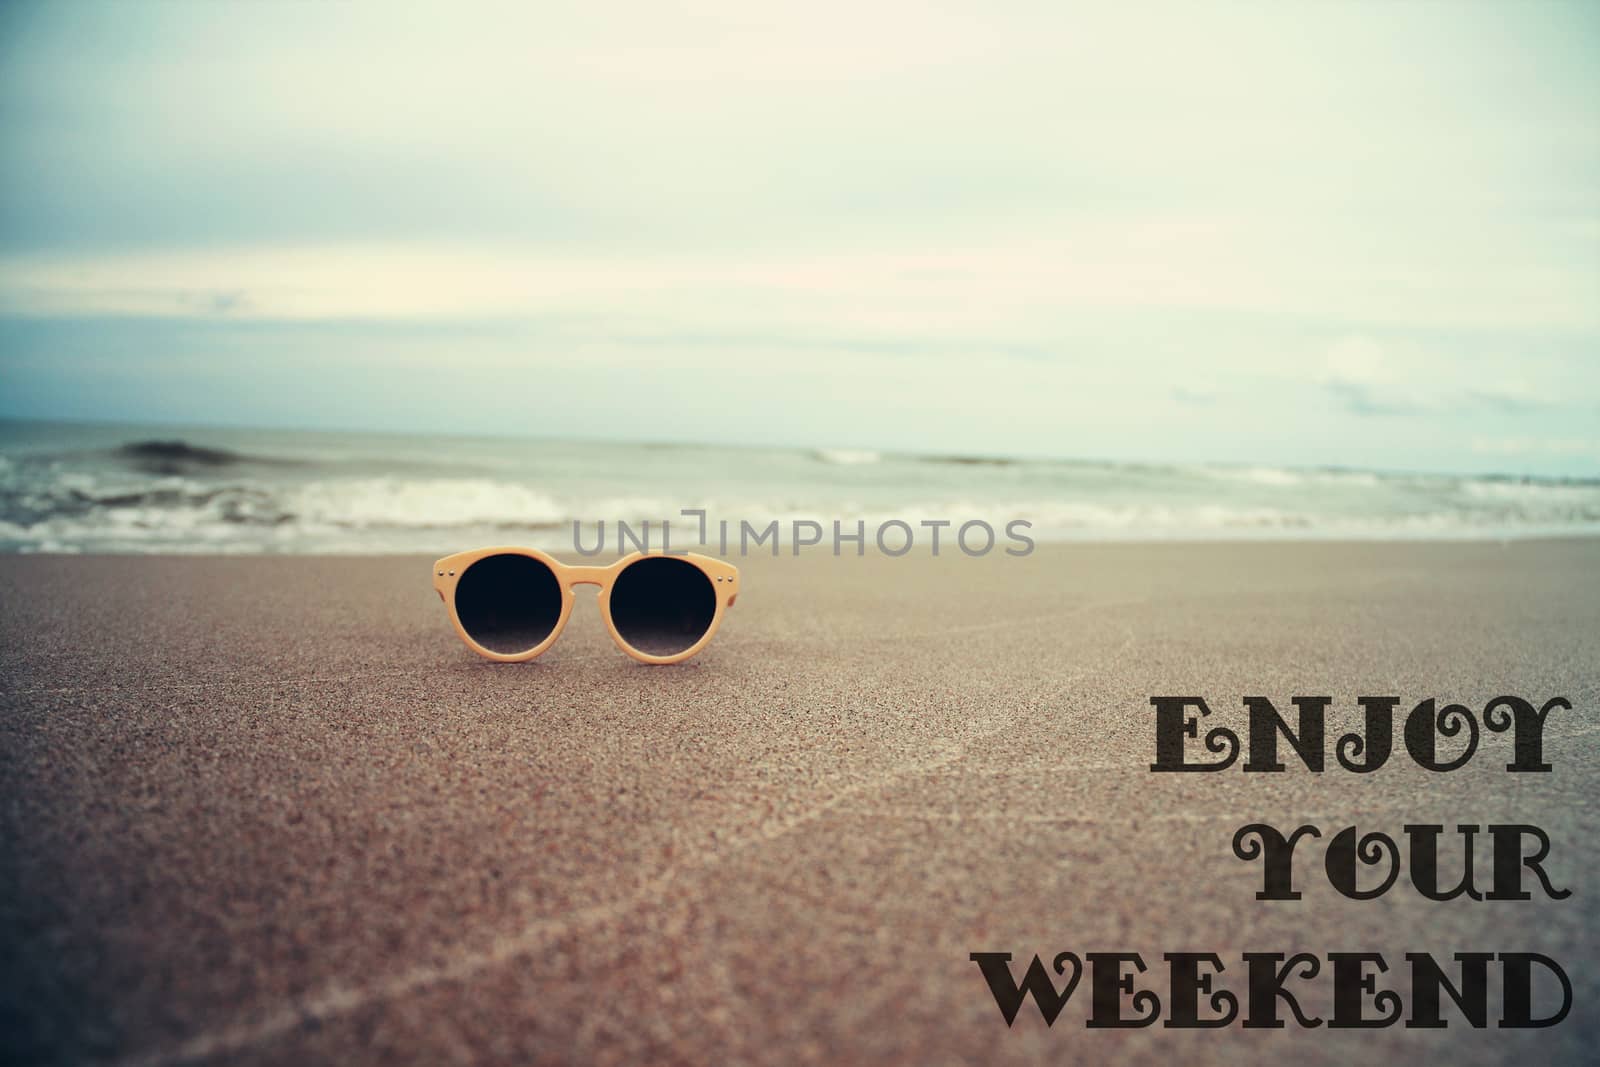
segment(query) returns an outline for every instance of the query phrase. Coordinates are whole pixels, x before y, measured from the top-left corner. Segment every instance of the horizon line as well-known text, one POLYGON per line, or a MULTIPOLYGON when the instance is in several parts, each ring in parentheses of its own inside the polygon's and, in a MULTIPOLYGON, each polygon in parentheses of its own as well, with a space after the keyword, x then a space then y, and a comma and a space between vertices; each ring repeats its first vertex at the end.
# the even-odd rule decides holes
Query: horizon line
POLYGON ((1565 475, 1503 470, 1454 471, 1416 468, 1270 462, 1149 460, 1079 455, 918 451, 864 444, 834 443, 827 444, 782 442, 762 443, 660 438, 591 437, 580 435, 551 436, 527 433, 476 433, 468 431, 435 429, 412 431, 346 425, 337 427, 236 422, 180 422, 134 418, 23 415, 0 411, 0 422, 69 426, 238 431, 346 436, 433 437, 465 440, 542 442, 556 444, 725 449, 744 451, 812 452, 868 452, 877 456, 971 465, 1064 464, 1135 469, 1144 468, 1245 470, 1259 468, 1296 472, 1359 473, 1390 477, 1442 477, 1577 485, 1600 484, 1600 469, 1590 474, 1565 475))

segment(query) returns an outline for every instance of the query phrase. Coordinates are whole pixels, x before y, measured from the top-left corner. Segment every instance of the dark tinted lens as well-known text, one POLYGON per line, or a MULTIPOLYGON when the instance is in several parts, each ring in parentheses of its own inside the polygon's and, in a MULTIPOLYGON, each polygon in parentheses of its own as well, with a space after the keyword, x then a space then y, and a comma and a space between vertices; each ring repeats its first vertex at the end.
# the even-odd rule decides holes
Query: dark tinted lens
POLYGON ((711 579, 695 565, 680 559, 658 556, 640 559, 626 567, 617 578, 610 592, 609 609, 614 626, 628 644, 643 653, 660 656, 674 655, 694 645, 709 629, 716 610, 716 596, 711 579))
POLYGON ((542 643, 556 627, 562 609, 562 593, 555 575, 541 561, 522 555, 505 554, 487 557, 471 564, 459 578, 455 593, 455 607, 462 626, 473 640, 491 651, 508 654, 524 652, 542 643))

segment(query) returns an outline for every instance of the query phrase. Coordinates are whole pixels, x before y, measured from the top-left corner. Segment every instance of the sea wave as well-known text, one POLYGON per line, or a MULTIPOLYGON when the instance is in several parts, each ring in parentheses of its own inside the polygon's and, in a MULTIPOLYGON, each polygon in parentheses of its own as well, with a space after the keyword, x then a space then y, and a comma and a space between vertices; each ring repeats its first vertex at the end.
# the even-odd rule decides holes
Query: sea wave
POLYGON ((62 475, 54 484, 0 493, 0 518, 16 528, 69 517, 126 527, 194 526, 208 522, 236 525, 273 526, 297 522, 354 529, 392 527, 430 528, 483 525, 541 528, 561 523, 570 512, 550 495, 515 483, 478 479, 337 479, 276 488, 245 484, 210 484, 183 477, 166 477, 139 485, 101 481, 89 475, 71 473, 62 475))
POLYGON ((919 457, 920 462, 930 464, 963 467, 1007 467, 1016 465, 1022 461, 1005 457, 970 455, 927 455, 919 457))
POLYGON ((200 469, 213 469, 253 465, 290 465, 298 462, 287 458, 246 454, 227 449, 195 445, 181 439, 149 439, 125 443, 112 451, 111 455, 129 468, 153 474, 177 475, 200 469))
POLYGON ((765 528, 769 522, 865 523, 870 531, 892 518, 910 523, 987 521, 1003 537, 1006 523, 1024 519, 1034 540, 1242 538, 1474 538, 1600 534, 1600 481, 1387 473, 1343 469, 1013 460, 998 468, 982 457, 923 457, 831 448, 808 453, 699 447, 692 455, 637 446, 459 440, 241 434, 212 438, 197 435, 84 441, 64 435, 0 453, 0 551, 265 552, 431 552, 498 540, 570 547, 574 521, 591 544, 601 520, 615 537, 615 522, 674 521, 674 533, 699 525, 683 509, 704 509, 713 532, 719 520, 765 528), (797 467, 797 454, 816 463, 797 467))
POLYGON ((221 466, 240 462, 243 457, 236 453, 222 449, 205 448, 191 445, 181 440, 148 440, 128 443, 115 450, 119 456, 138 462, 155 462, 165 464, 197 464, 207 466, 221 466))

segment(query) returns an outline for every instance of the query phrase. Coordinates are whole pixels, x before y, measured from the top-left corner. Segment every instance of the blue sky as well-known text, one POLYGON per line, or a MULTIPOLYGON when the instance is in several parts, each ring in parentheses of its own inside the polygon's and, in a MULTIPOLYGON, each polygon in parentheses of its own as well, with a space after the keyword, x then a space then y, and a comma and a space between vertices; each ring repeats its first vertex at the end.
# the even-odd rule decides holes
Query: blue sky
POLYGON ((948 451, 1579 474, 1600 473, 1600 6, 1548 3, 997 5, 587 5, 564 11, 519 6, 180 3, 6 5, 0 18, 0 415, 903 448, 948 451))

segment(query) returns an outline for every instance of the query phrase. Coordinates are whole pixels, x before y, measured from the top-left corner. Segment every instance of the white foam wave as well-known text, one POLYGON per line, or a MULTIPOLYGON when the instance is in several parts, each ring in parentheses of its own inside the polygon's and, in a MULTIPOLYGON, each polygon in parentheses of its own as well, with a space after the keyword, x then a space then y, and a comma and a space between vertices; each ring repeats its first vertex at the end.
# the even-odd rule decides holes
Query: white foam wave
POLYGON ((567 509, 551 495, 530 487, 488 479, 375 479, 313 482, 282 494, 284 509, 300 521, 331 526, 357 528, 392 527, 514 526, 541 527, 557 524, 567 518, 567 509))
POLYGON ((1600 500, 1600 488, 1591 483, 1533 482, 1490 480, 1478 480, 1465 483, 1462 490, 1470 497, 1484 501, 1529 503, 1537 505, 1558 505, 1586 499, 1600 500))
POLYGON ((840 466, 853 466, 875 464, 882 461, 881 453, 871 450, 849 449, 818 449, 813 452, 813 457, 821 463, 840 466))

